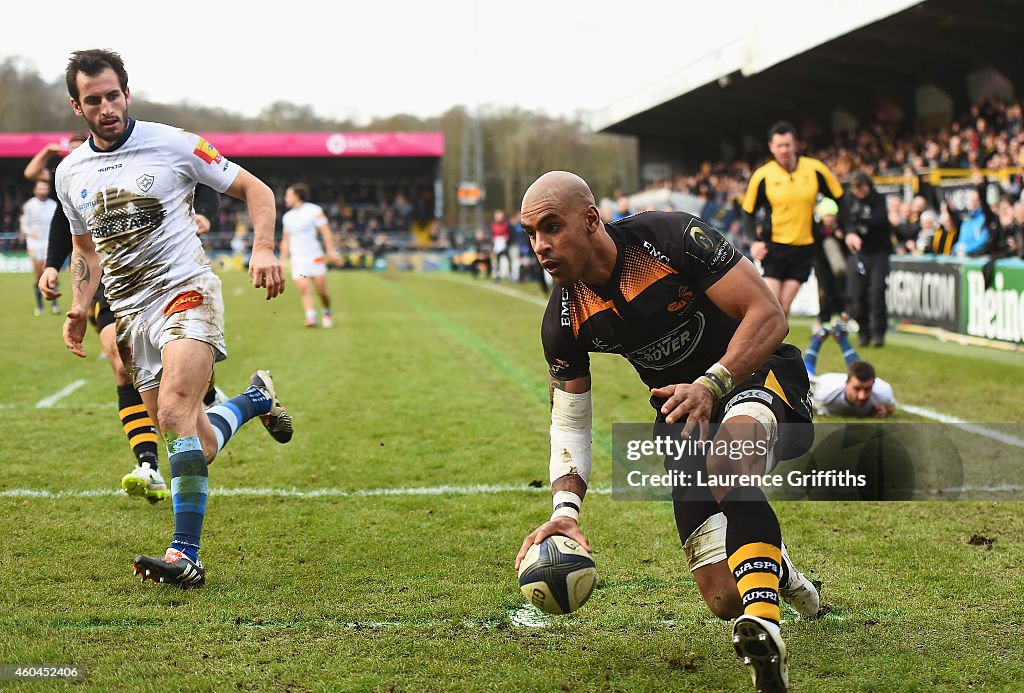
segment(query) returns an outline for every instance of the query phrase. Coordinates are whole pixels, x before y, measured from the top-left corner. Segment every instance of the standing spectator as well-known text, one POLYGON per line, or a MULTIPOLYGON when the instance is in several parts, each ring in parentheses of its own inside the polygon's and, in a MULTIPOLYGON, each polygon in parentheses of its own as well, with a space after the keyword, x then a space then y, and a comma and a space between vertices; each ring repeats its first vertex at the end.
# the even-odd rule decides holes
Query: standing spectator
POLYGON ((509 247, 511 231, 510 226, 502 210, 495 210, 490 228, 494 258, 494 269, 493 278, 496 282, 502 279, 509 279, 512 274, 512 265, 509 247))
POLYGON ((629 198, 624 195, 620 195, 617 200, 617 209, 612 216, 612 221, 617 221, 631 215, 632 213, 629 198))
MULTIPOLYGON (((33 287, 36 304, 35 313, 37 317, 43 314, 43 298, 38 283, 44 269, 51 221, 57 208, 57 203, 50 195, 51 187, 48 182, 37 181, 33 190, 33 197, 24 203, 22 210, 20 230, 26 241, 27 252, 33 264, 34 282, 33 287)), ((51 311, 55 314, 61 312, 55 297, 51 301, 51 311)))
POLYGON ((837 223, 838 205, 831 198, 823 198, 816 207, 816 215, 819 219, 815 226, 815 253, 814 270, 818 285, 819 307, 819 324, 824 325, 830 323, 834 315, 839 314, 844 317, 847 306, 845 287, 847 271, 847 262, 845 247, 842 243, 842 233, 837 223))
POLYGON ((769 147, 774 159, 753 172, 743 204, 748 236, 754 237, 756 225, 754 215, 759 208, 766 207, 768 212, 757 241, 751 244, 751 255, 762 263, 764 279, 787 315, 801 284, 807 280, 814 261, 813 210, 819 193, 839 203, 844 190, 826 165, 816 159, 797 155, 795 128, 788 122, 780 121, 769 130, 769 147))
POLYGON ((994 223, 989 226, 990 235, 988 243, 985 249, 985 254, 992 259, 1010 257, 1019 254, 1019 249, 1017 243, 1017 238, 1020 232, 1020 227, 1015 220, 1012 199, 1007 195, 1002 195, 999 201, 995 215, 994 223))
POLYGON ((860 328, 858 343, 862 348, 871 344, 877 347, 883 346, 887 323, 887 315, 885 301, 885 283, 889 268, 889 256, 892 251, 892 227, 888 218, 885 199, 875 189, 871 177, 862 172, 856 172, 853 177, 851 188, 852 198, 849 208, 850 223, 845 238, 847 247, 851 253, 848 270, 849 278, 849 292, 852 303, 851 315, 858 321, 860 328))

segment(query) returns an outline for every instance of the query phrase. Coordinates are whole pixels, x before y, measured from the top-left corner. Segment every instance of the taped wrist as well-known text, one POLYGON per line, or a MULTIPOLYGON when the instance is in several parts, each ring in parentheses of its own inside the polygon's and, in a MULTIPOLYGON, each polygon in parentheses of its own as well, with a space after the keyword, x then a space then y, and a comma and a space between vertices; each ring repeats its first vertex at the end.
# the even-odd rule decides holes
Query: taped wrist
POLYGON ((734 385, 733 377, 729 370, 719 363, 714 363, 704 375, 697 378, 693 384, 700 384, 708 389, 713 396, 716 402, 720 401, 725 395, 733 389, 734 385))
POLYGON ((550 479, 552 483, 563 476, 575 474, 581 478, 584 484, 588 484, 592 463, 592 416, 591 393, 573 394, 556 389, 553 392, 550 434, 551 442, 550 471, 550 479))
POLYGON ((553 495, 553 512, 550 519, 553 520, 559 517, 568 517, 578 522, 582 504, 582 500, 579 495, 570 491, 560 490, 553 495))

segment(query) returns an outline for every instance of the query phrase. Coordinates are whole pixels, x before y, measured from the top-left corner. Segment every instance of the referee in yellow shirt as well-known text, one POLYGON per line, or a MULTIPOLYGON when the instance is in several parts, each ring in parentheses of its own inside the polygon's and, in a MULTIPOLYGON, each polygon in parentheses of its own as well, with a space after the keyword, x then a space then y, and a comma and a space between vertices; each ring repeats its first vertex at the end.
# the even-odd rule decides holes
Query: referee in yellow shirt
POLYGON ((751 246, 751 255, 761 262, 764 279, 781 304, 787 316, 801 284, 808 279, 814 260, 813 211, 820 194, 839 202, 843 194, 842 186, 825 164, 818 160, 796 154, 796 129, 788 121, 779 121, 769 131, 769 147, 774 159, 757 169, 751 177, 743 203, 745 228, 749 237, 758 238, 751 246), (760 233, 756 233, 755 215, 758 209, 767 206, 767 213, 760 233))

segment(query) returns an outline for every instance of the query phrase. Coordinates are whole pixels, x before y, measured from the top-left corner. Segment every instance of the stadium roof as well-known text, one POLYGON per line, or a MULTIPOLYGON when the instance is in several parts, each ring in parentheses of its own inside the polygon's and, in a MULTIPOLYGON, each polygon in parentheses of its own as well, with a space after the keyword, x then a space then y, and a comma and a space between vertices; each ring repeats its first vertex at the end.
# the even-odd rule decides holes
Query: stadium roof
POLYGON ((810 120, 830 130, 832 111, 840 108, 863 120, 878 97, 887 98, 909 115, 915 114, 915 89, 932 84, 951 97, 959 111, 968 105, 966 75, 981 68, 994 68, 1014 83, 1024 82, 1024 66, 1019 47, 1024 35, 1024 0, 861 0, 855 3, 838 0, 809 1, 805 11, 769 14, 745 35, 732 39, 693 63, 592 115, 591 124, 595 130, 657 138, 686 146, 694 156, 719 154, 722 140, 736 142, 738 133, 753 134, 760 143, 769 124, 783 118, 798 122, 810 120))

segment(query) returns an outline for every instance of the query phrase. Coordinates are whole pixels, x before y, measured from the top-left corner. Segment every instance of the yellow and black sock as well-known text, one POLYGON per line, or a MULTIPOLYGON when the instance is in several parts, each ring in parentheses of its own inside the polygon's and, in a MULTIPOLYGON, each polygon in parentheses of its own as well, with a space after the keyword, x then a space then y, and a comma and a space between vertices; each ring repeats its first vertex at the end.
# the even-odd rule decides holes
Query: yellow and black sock
POLYGON ((157 435, 154 424, 148 413, 139 393, 132 385, 117 386, 120 420, 133 452, 137 459, 139 466, 146 462, 154 470, 158 469, 157 435))
POLYGON ((778 624, 780 619, 779 584, 782 573, 781 544, 781 531, 775 514, 761 490, 753 487, 743 487, 729 492, 723 499, 720 506, 728 521, 726 540, 729 567, 736 580, 744 614, 761 618, 778 624))

